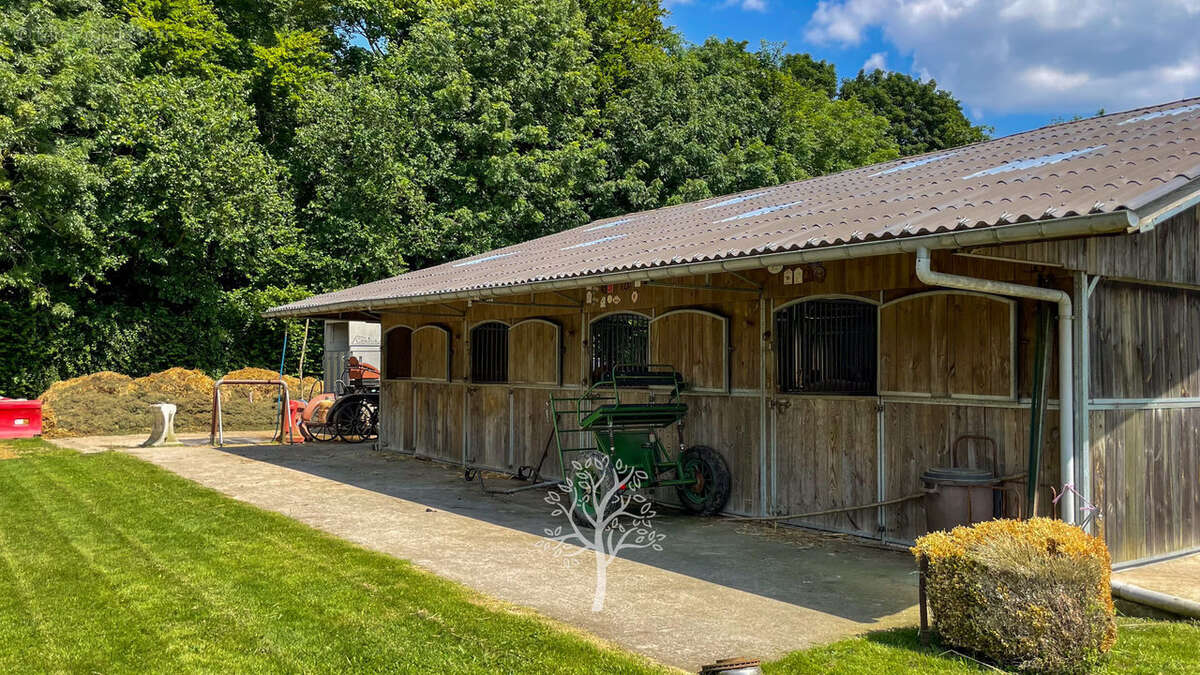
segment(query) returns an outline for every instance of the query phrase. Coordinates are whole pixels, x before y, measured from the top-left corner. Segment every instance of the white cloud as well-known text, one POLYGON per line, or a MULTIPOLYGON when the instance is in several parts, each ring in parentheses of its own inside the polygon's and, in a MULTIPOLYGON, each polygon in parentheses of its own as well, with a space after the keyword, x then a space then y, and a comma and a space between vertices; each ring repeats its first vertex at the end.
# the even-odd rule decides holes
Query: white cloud
MULTIPOLYGON (((743 10, 750 11, 764 12, 767 11, 767 0, 725 0, 721 6, 724 7, 738 7, 743 10)), ((693 0, 668 0, 668 3, 673 1, 679 4, 689 3, 693 0)))
POLYGON ((1088 111, 1100 107, 1115 110, 1200 95, 1200 43, 1194 38, 1200 28, 1200 0, 836 0, 821 0, 806 29, 807 40, 823 44, 860 45, 876 30, 897 51, 913 58, 913 72, 936 79, 941 86, 950 90, 975 113, 1088 111))
POLYGON ((870 55, 870 57, 863 63, 862 70, 867 72, 871 72, 875 70, 887 70, 886 53, 882 52, 877 52, 870 55))

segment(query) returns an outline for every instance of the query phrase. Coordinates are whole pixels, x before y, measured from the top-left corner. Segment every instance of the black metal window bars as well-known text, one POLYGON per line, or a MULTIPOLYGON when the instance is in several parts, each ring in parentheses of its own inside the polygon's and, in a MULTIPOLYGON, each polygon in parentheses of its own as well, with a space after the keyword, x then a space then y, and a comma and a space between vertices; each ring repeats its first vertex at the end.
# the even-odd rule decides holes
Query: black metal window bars
POLYGON ((868 395, 876 393, 877 345, 877 310, 873 304, 849 299, 817 299, 795 303, 776 312, 775 328, 779 391, 791 393, 820 393, 858 395, 868 395))

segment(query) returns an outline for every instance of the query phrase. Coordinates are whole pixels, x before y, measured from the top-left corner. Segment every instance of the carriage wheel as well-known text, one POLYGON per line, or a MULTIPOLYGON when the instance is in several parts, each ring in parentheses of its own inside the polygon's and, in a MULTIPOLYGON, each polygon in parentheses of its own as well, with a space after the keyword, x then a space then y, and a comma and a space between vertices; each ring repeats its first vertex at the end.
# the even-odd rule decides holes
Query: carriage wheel
POLYGON ((697 478, 693 485, 680 486, 676 488, 679 499, 683 507, 689 512, 700 515, 709 516, 719 513, 728 501, 731 490, 731 476, 727 463, 719 452, 709 446, 694 446, 684 450, 679 460, 685 475, 693 475, 697 478))
POLYGON ((308 424, 308 429, 314 440, 320 442, 328 442, 336 440, 338 434, 336 428, 332 423, 332 421, 327 419, 325 424, 308 424))
POLYGON ((377 437, 377 407, 365 399, 340 409, 335 416, 333 424, 342 440, 349 443, 360 443, 377 437))

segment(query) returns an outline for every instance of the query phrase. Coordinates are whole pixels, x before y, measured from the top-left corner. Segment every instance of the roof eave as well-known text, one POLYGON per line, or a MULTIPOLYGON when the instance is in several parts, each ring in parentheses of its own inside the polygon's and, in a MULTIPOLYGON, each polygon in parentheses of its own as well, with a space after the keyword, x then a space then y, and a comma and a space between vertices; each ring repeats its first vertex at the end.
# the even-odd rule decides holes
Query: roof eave
MULTIPOLYGON (((686 276, 760 269, 772 266, 843 260, 890 254, 915 252, 918 248, 947 249, 1128 232, 1141 228, 1145 217, 1134 211, 1121 208, 1115 211, 1025 222, 1016 224, 816 247, 777 253, 768 253, 692 263, 684 263, 617 272, 482 288, 369 300, 352 300, 305 307, 277 306, 263 313, 266 318, 328 318, 332 315, 354 312, 377 312, 409 306, 461 300, 476 300, 532 292, 573 289, 590 286, 637 281, 651 281, 686 276)), ((1144 206, 1143 212, 1159 221, 1163 220, 1164 203, 1175 209, 1173 214, 1200 200, 1195 180, 1186 184, 1188 195, 1182 195, 1183 189, 1174 190, 1144 206)))

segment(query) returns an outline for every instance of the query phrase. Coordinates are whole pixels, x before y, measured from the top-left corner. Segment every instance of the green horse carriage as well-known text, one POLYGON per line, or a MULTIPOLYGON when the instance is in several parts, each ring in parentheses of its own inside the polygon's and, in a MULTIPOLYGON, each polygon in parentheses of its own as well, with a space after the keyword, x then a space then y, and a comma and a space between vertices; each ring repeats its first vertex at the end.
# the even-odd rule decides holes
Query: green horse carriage
POLYGON ((580 397, 550 397, 550 407, 561 466, 575 493, 573 501, 574 515, 578 521, 595 521, 597 504, 587 493, 609 487, 622 480, 628 484, 618 486, 618 490, 637 489, 674 488, 682 507, 692 513, 708 516, 720 512, 730 497, 731 478, 727 463, 718 451, 705 445, 686 446, 683 439, 683 422, 689 409, 679 395, 686 386, 682 377, 672 366, 623 364, 613 367, 608 375, 593 385, 580 397), (673 453, 664 445, 660 431, 675 425, 678 432, 678 449, 673 453), (563 439, 591 435, 593 444, 582 447, 563 439), (638 476, 638 480, 628 482, 631 472, 638 476))

